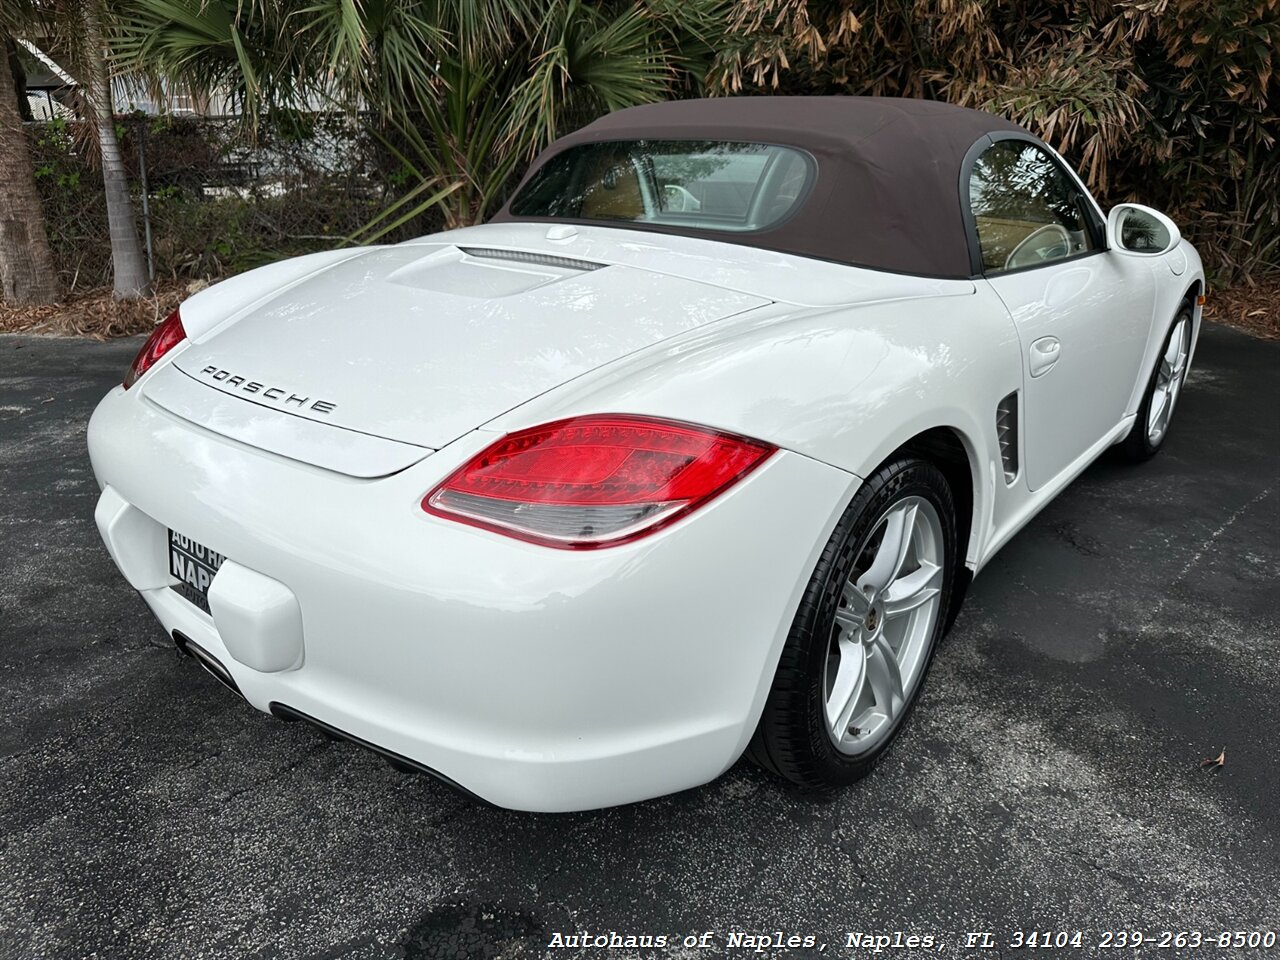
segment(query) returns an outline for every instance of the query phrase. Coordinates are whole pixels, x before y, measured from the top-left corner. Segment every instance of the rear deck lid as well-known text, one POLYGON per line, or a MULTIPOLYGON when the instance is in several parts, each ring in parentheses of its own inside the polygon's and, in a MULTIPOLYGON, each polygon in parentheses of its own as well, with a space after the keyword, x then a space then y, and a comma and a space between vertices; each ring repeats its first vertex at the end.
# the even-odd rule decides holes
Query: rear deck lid
MULTIPOLYGON (((767 299, 641 269, 510 250, 405 245, 377 249, 340 263, 262 303, 190 345, 173 362, 182 374, 212 391, 303 421, 385 439, 427 451, 440 447, 498 415, 581 374, 681 332, 769 303, 767 299)), ((257 430, 255 443, 269 449, 295 446, 285 433, 257 430)), ((220 418, 206 418, 205 427, 219 431, 220 418)))

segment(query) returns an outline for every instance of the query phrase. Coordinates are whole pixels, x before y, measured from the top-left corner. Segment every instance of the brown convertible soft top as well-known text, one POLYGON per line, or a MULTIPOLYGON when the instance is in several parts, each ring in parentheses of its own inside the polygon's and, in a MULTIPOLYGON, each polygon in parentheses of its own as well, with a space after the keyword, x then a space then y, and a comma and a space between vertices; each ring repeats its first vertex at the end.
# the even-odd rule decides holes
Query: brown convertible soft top
MULTIPOLYGON (((793 146, 809 151, 818 166, 811 190, 795 214, 775 227, 742 234, 624 222, 617 226, 697 236, 886 270, 939 277, 970 277, 972 270, 962 209, 961 170, 967 151, 990 132, 1025 132, 1021 127, 992 114, 927 100, 866 97, 735 97, 666 102, 621 110, 605 116, 550 145, 533 164, 524 182, 549 158, 576 144, 633 139, 750 141, 793 146)), ((542 219, 512 216, 508 204, 493 218, 495 222, 542 219)))

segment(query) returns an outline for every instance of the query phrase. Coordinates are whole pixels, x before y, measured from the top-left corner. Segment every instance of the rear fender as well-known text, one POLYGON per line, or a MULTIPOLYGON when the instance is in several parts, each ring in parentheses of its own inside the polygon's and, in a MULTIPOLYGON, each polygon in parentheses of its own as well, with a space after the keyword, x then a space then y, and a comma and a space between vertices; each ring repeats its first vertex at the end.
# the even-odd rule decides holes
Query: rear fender
POLYGON ((988 287, 956 282, 957 295, 836 308, 800 309, 778 303, 671 339, 578 378, 491 421, 486 427, 507 432, 561 417, 603 412, 631 413, 690 421, 758 438, 845 470, 855 485, 907 441, 931 428, 948 427, 960 436, 970 458, 974 484, 974 521, 969 553, 974 558, 996 512, 992 499, 1004 486, 995 422, 998 402, 1022 386, 1021 352, 1016 330, 1002 303, 988 287))

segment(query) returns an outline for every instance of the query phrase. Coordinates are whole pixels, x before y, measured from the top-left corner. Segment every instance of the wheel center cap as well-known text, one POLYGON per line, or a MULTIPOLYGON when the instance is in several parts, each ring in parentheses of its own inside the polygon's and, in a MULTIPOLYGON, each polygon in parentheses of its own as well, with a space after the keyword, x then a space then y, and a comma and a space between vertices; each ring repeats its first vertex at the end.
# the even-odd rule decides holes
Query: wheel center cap
POLYGON ((873 606, 869 611, 866 618, 865 623, 866 630, 873 633, 877 628, 880 617, 877 608, 873 606))

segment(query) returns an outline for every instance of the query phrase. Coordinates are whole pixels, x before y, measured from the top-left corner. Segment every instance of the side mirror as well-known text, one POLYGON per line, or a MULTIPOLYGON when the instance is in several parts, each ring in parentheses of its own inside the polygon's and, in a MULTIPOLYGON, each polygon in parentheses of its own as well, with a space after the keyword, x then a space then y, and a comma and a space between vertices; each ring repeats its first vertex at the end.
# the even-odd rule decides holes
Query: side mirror
POLYGON ((1151 208, 1137 204, 1125 204, 1113 207, 1108 216, 1106 231, 1108 247, 1121 253, 1145 256, 1157 256, 1170 252, 1180 243, 1181 237, 1178 227, 1165 215, 1151 208))

